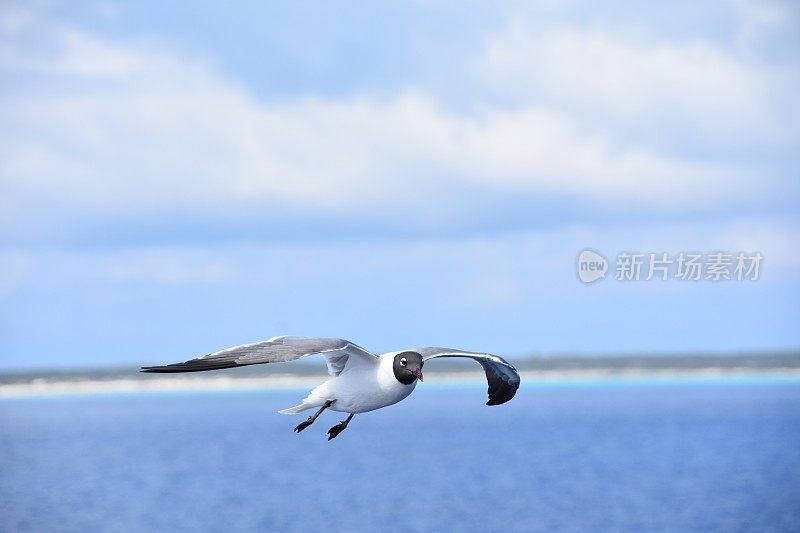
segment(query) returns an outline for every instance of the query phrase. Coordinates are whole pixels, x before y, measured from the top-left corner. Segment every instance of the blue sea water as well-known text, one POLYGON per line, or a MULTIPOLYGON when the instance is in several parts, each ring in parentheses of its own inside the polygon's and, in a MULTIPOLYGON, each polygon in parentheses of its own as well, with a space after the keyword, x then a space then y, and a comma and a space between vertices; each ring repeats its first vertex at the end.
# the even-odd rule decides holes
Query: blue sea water
POLYGON ((603 381, 574 384, 526 383, 512 402, 499 407, 484 407, 484 386, 448 387, 421 385, 409 399, 388 409, 356 416, 347 431, 328 443, 325 431, 343 417, 328 412, 300 435, 291 430, 305 416, 285 417, 274 411, 295 404, 302 391, 185 393, 48 397, 0 401, 0 530, 5 531, 477 531, 800 531, 800 381, 779 379, 723 380, 603 381))

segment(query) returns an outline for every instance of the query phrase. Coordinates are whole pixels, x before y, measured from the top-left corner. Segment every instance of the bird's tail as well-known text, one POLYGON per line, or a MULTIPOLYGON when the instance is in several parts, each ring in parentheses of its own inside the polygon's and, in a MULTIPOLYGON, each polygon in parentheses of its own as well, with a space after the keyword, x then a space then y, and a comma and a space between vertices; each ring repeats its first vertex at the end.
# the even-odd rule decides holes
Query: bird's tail
POLYGON ((292 414, 296 414, 314 407, 313 405, 306 403, 302 403, 296 406, 285 409, 278 411, 281 414, 285 414, 289 415, 292 414))
POLYGON ((281 414, 296 414, 309 409, 320 407, 325 404, 329 396, 327 392, 327 381, 313 390, 309 394, 299 405, 278 411, 281 414))

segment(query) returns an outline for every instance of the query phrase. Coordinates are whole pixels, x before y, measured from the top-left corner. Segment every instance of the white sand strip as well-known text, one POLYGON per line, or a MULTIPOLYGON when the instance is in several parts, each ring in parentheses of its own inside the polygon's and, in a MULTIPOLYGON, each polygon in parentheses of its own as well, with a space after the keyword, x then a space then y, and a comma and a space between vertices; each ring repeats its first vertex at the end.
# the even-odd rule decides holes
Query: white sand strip
MULTIPOLYGON (((309 390, 323 381, 325 376, 301 376, 289 374, 280 374, 260 377, 203 376, 174 378, 168 377, 95 380, 81 380, 35 379, 28 382, 1 384, 0 389, 0 399, 37 396, 99 394, 127 394, 131 393, 234 390, 277 390, 298 389, 309 390)), ((615 379, 624 380, 653 379, 657 380, 755 377, 800 380, 800 369, 756 369, 741 368, 668 369, 616 369, 529 371, 521 373, 523 383, 539 382, 554 383, 615 379)), ((425 384, 483 383, 485 379, 482 373, 463 372, 447 373, 429 372, 425 384)))

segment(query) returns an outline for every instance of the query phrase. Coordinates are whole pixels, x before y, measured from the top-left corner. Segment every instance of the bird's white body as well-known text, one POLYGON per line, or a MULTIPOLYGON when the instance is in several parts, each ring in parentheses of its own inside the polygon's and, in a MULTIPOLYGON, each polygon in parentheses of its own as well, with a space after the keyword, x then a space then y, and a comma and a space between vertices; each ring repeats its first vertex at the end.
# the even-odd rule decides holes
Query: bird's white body
POLYGON ((395 377, 392 366, 396 352, 381 355, 375 362, 352 356, 341 373, 313 389, 300 405, 279 412, 286 414, 294 414, 308 409, 321 407, 328 401, 333 401, 329 409, 336 411, 350 413, 361 413, 371 411, 397 403, 407 397, 415 388, 417 380, 407 385, 400 383, 395 377))
POLYGON ((294 431, 299 433, 312 424, 327 409, 348 413, 347 418, 328 430, 329 441, 346 429, 354 414, 371 411, 397 403, 409 396, 419 381, 423 380, 422 367, 426 360, 442 357, 466 357, 479 362, 484 369, 488 384, 489 405, 499 405, 512 399, 520 384, 519 375, 514 367, 502 358, 490 354, 435 347, 426 347, 377 355, 347 340, 332 338, 280 336, 259 342, 239 345, 179 363, 141 368, 143 372, 165 373, 216 370, 248 365, 285 362, 316 354, 324 356, 331 378, 311 391, 300 405, 279 411, 284 414, 294 414, 317 407, 317 412, 295 427, 294 431))

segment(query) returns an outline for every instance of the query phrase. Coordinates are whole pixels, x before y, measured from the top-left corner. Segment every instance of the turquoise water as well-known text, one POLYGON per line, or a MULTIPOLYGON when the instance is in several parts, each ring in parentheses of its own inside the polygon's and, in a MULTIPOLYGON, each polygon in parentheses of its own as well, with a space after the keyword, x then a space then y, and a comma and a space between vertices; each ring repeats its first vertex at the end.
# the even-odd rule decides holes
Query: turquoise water
POLYGON ((342 417, 328 412, 299 436, 291 430, 303 417, 280 416, 274 411, 297 403, 299 391, 105 395, 0 400, 0 531, 289 531, 328 530, 437 531, 450 529, 479 531, 800 531, 800 381, 778 377, 754 377, 745 379, 678 379, 527 383, 512 402, 499 407, 484 407, 484 386, 420 386, 410 398, 397 406, 356 416, 347 431, 328 443, 325 431, 342 417))

